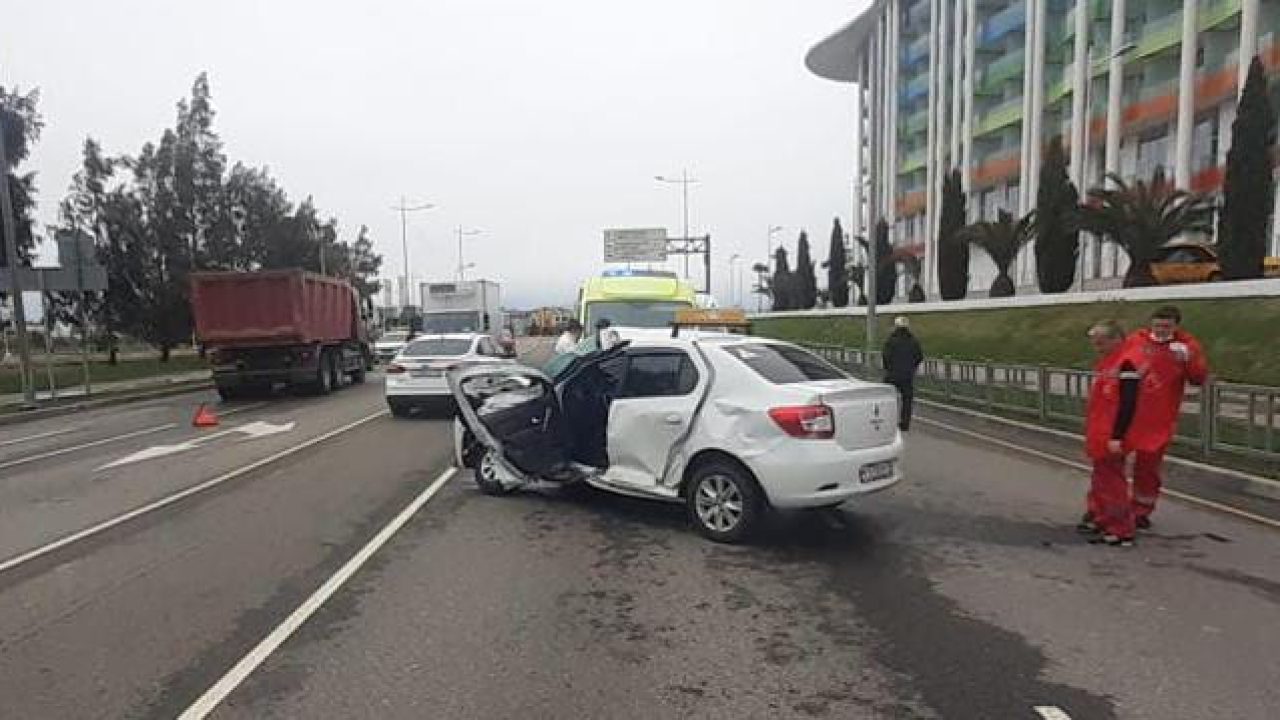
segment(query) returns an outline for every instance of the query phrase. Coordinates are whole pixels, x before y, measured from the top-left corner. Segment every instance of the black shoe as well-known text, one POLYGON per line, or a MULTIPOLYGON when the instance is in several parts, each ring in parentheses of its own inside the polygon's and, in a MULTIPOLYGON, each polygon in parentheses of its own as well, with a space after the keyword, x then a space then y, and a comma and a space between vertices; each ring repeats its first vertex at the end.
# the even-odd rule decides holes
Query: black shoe
POLYGON ((1102 534, 1089 540, 1090 544, 1103 544, 1114 547, 1132 547, 1134 544, 1134 538, 1130 537, 1122 537, 1110 534, 1102 534))
POLYGON ((1152 526, 1151 520, 1147 517, 1144 516, 1135 518, 1135 527, 1139 530, 1150 530, 1152 526))
POLYGON ((1091 514, 1087 512, 1082 517, 1080 521, 1076 526, 1076 531, 1081 534, 1086 535, 1093 535, 1101 533, 1101 529, 1094 520, 1091 514))

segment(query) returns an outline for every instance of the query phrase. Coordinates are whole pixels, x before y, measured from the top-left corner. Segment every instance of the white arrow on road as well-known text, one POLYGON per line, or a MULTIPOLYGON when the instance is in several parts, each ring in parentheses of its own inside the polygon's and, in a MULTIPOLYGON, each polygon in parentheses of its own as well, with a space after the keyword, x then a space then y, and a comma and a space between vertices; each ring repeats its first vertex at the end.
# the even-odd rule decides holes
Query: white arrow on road
POLYGON ((191 450, 213 439, 233 434, 247 435, 249 439, 256 439, 290 431, 296 426, 294 421, 281 424, 273 424, 262 421, 256 421, 247 424, 173 445, 158 445, 141 450, 95 469, 98 471, 175 454, 191 450))

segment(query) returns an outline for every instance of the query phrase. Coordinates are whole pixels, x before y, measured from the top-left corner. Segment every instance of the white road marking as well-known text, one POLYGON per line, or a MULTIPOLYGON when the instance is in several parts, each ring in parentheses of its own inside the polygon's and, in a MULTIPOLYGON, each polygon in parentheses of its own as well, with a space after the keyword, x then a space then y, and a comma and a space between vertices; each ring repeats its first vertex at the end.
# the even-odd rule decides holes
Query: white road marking
POLYGON ((24 457, 9 461, 0 464, 0 470, 18 466, 66 454, 123 440, 163 431, 178 427, 178 423, 169 423, 156 426, 93 441, 81 444, 24 457))
POLYGON ((1035 706, 1033 709, 1045 720, 1071 720, 1071 717, 1063 710, 1056 706, 1035 706))
POLYGON ((58 539, 9 559, 0 562, 0 574, 72 544, 93 536, 144 515, 216 487, 222 484, 349 431, 387 414, 387 409, 375 413, 284 450, 201 483, 58 539))
POLYGON ((296 426, 294 421, 278 425, 260 421, 250 423, 211 434, 196 437, 178 444, 153 446, 136 452, 96 468, 94 472, 192 450, 211 440, 233 434, 239 433, 248 435, 251 440, 291 431, 296 426))
POLYGON ((363 565, 405 525, 457 472, 456 468, 449 468, 443 472, 390 522, 269 634, 179 716, 179 720, 201 720, 211 712, 360 570, 363 565))
MULTIPOLYGON (((1092 467, 1086 464, 1069 460, 1053 454, 1037 450, 986 435, 943 422, 923 417, 916 418, 923 423, 944 428, 951 432, 975 438, 1005 448, 1088 473, 1092 473, 1092 467)), ((1280 521, 1233 507, 1228 505, 1171 489, 1166 487, 1161 490, 1162 494, 1184 501, 1250 520, 1280 530, 1280 521)))
POLYGON ((9 440, 0 441, 0 447, 13 445, 69 433, 79 429, 78 427, 70 427, 31 435, 9 440))

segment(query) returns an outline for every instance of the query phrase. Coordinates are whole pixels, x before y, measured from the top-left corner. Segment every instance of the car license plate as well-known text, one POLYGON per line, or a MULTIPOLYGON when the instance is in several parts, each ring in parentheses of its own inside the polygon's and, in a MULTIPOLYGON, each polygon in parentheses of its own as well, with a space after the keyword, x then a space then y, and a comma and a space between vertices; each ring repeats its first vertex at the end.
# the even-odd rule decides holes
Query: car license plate
POLYGON ((859 482, 862 484, 869 484, 879 482, 893 477, 895 470, 895 462, 891 460, 867 464, 861 467, 859 471, 859 482))

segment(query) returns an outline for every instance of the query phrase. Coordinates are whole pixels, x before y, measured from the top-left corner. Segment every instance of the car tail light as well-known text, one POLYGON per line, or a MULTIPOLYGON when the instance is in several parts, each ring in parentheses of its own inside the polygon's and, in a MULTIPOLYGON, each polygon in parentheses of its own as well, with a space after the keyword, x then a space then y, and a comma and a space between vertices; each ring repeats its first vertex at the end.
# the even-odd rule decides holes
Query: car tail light
POLYGON ((768 414, 778 426, 791 437, 807 439, 829 439, 833 437, 835 428, 834 418, 831 408, 825 405, 806 405, 771 408, 768 414))
POLYGON ((403 366, 398 364, 392 363, 387 366, 385 370, 385 374, 401 374, 406 372, 406 370, 403 366))

